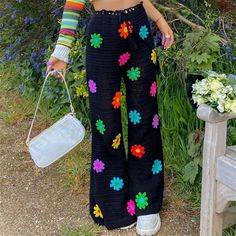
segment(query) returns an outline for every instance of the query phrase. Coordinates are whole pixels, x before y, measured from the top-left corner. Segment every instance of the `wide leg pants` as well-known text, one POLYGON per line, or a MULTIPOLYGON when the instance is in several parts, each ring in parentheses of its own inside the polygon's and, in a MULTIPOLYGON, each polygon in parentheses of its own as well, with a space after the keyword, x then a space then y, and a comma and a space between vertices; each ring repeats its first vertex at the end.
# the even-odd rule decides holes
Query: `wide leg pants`
POLYGON ((155 47, 147 15, 142 0, 138 5, 122 10, 102 10, 93 12, 86 29, 86 61, 87 83, 89 91, 90 113, 90 118, 92 133, 92 149, 90 179, 90 215, 97 224, 104 225, 109 229, 113 229, 131 224, 137 220, 137 216, 158 213, 161 207, 163 198, 164 168, 162 148, 162 141, 160 131, 160 120, 158 114, 156 72, 157 74, 158 63, 154 49, 155 47), (124 78, 126 89, 126 96, 128 116, 128 156, 126 156, 123 138, 121 118, 121 99, 123 95, 121 91, 121 82, 124 78))

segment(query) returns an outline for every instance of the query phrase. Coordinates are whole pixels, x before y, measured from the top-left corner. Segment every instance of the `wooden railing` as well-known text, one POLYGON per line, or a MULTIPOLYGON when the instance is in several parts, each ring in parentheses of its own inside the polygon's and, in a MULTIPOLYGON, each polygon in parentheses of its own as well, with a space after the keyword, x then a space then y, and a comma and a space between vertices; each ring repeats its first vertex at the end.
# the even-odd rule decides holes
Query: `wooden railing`
POLYGON ((202 104, 197 108, 197 117, 205 121, 205 129, 203 151, 203 166, 202 181, 201 204, 200 227, 200 236, 221 236, 224 228, 236 223, 236 208, 229 207, 231 201, 236 201, 236 146, 226 146, 227 130, 227 120, 236 118, 236 115, 228 115, 219 113, 208 105, 202 104))

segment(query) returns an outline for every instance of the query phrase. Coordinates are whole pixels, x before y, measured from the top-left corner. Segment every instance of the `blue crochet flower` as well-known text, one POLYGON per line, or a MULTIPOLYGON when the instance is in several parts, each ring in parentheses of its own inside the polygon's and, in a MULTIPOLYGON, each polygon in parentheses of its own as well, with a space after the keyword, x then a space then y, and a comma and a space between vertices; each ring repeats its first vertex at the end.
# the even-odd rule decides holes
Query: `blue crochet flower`
POLYGON ((110 187, 114 189, 116 191, 118 191, 123 188, 124 182, 123 184, 123 179, 122 179, 118 177, 113 177, 113 178, 110 183, 110 187))
POLYGON ((136 110, 131 110, 129 113, 129 117, 131 122, 135 125, 139 123, 140 123, 141 117, 140 113, 136 110))
POLYGON ((146 25, 142 25, 144 26, 141 26, 139 31, 139 35, 143 40, 146 39, 149 33, 148 29, 146 25))
POLYGON ((162 171, 162 164, 160 160, 156 159, 154 162, 154 164, 152 166, 152 170, 153 174, 157 174, 162 171))

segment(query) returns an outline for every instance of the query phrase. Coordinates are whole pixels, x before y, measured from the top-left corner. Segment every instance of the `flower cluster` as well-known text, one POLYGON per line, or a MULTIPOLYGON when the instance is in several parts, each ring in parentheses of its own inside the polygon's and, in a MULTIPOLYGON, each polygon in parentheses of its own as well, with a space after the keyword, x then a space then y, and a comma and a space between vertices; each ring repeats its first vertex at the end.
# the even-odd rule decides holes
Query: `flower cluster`
POLYGON ((236 113, 236 92, 235 81, 231 80, 227 75, 223 74, 219 74, 215 72, 207 72, 207 77, 201 80, 197 80, 192 86, 192 95, 193 101, 199 105, 204 103, 216 109, 220 112, 222 113, 226 112, 231 113, 236 113))

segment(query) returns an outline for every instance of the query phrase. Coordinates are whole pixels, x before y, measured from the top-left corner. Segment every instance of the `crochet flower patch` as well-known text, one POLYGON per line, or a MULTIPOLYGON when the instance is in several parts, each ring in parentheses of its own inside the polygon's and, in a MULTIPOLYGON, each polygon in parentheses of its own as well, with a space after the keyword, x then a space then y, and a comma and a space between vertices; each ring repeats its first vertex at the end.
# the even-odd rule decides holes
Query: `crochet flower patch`
POLYGON ((157 89, 157 85, 156 81, 154 81, 151 86, 150 89, 150 95, 153 97, 157 96, 156 95, 157 89))
POLYGON ((133 81, 138 80, 138 79, 140 76, 140 68, 138 67, 134 68, 133 66, 131 69, 127 71, 127 75, 129 79, 133 81))
POLYGON ((157 174, 161 172, 162 170, 162 164, 160 160, 156 159, 154 162, 154 164, 152 166, 152 172, 153 174, 157 174))
POLYGON ((90 42, 92 47, 93 46, 95 48, 100 48, 101 44, 102 44, 103 38, 102 38, 100 33, 95 33, 91 34, 90 42))
POLYGON ((159 118, 157 114, 155 114, 153 118, 153 123, 152 121, 153 128, 158 128, 159 122, 159 118))
POLYGON ((140 191, 136 196, 135 200, 136 204, 139 209, 145 209, 148 205, 148 198, 146 192, 141 193, 140 191))
POLYGON ((140 123, 141 117, 140 113, 136 110, 131 110, 129 113, 129 117, 131 122, 135 125, 139 123, 140 123))
POLYGON ((105 125, 103 121, 100 119, 99 118, 96 122, 96 126, 98 131, 102 134, 104 134, 104 133, 106 129, 105 130, 105 125))
POLYGON ((151 60, 155 65, 157 61, 157 55, 155 50, 153 49, 152 48, 151 56, 151 60))
POLYGON ((110 183, 110 187, 114 189, 112 190, 118 191, 123 188, 124 182, 123 184, 123 179, 122 179, 118 177, 113 177, 113 178, 110 183))
POLYGON ((105 164, 101 161, 98 159, 96 159, 93 163, 93 170, 94 170, 98 173, 102 172, 104 169, 105 164))
POLYGON ((130 59, 131 55, 129 52, 125 52, 127 53, 120 55, 118 62, 119 62, 119 66, 122 66, 126 64, 129 59, 130 59))
POLYGON ((149 33, 148 29, 146 25, 142 25, 144 26, 141 26, 139 31, 139 35, 143 40, 146 39, 149 33))
POLYGON ((117 149, 119 147, 121 140, 121 134, 119 133, 113 141, 112 147, 115 149, 117 149))
POLYGON ((119 27, 118 32, 120 33, 120 37, 126 39, 129 35, 129 34, 133 32, 133 27, 130 21, 127 22, 125 21, 120 25, 120 29, 119 27))
POLYGON ((116 92, 114 97, 113 98, 112 104, 115 109, 119 108, 121 104, 121 99, 122 93, 120 92, 116 92))
POLYGON ((103 215, 98 205, 99 204, 96 204, 93 209, 95 210, 93 212, 94 214, 97 219, 98 217, 103 218, 103 215))
POLYGON ((127 209, 128 213, 132 216, 135 215, 135 204, 134 199, 133 201, 132 199, 128 201, 127 205, 127 209))
POLYGON ((135 156, 139 158, 143 158, 142 157, 145 153, 145 148, 141 145, 136 145, 136 144, 132 146, 130 152, 131 150, 131 153, 135 156))
POLYGON ((89 89, 91 93, 96 93, 97 89, 96 84, 93 80, 89 80, 88 83, 89 89))

